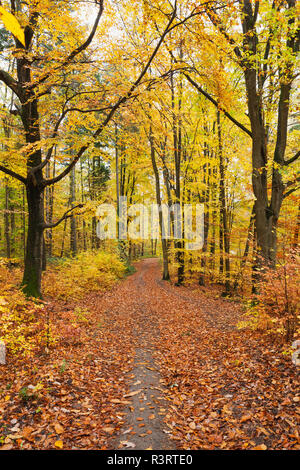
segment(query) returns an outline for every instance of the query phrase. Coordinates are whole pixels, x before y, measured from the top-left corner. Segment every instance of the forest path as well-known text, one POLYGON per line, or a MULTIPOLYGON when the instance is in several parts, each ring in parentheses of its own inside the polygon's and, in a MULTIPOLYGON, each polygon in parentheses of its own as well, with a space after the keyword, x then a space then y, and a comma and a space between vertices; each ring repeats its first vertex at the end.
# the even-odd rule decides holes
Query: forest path
POLYGON ((155 450, 184 449, 257 449, 298 448, 296 409, 299 399, 296 392, 297 372, 289 357, 281 355, 273 341, 259 332, 237 329, 237 322, 242 319, 241 306, 236 302, 219 297, 218 291, 214 288, 175 286, 166 281, 161 281, 161 269, 157 259, 148 259, 136 263, 137 271, 114 289, 111 297, 106 295, 103 299, 112 318, 110 327, 116 331, 125 323, 124 341, 135 352, 124 377, 127 391, 122 397, 125 401, 118 426, 108 442, 109 449, 151 449, 155 450), (286 422, 292 431, 286 435, 286 422))
POLYGON ((178 287, 168 282, 161 280, 161 269, 157 258, 150 258, 136 263, 137 270, 135 274, 129 277, 121 287, 120 297, 125 296, 129 313, 134 324, 132 340, 135 346, 135 354, 133 368, 127 375, 128 385, 130 390, 126 399, 131 401, 125 409, 124 423, 117 436, 112 438, 110 446, 117 449, 158 449, 163 450, 176 448, 175 442, 170 440, 171 430, 164 424, 164 417, 167 413, 169 404, 165 398, 168 392, 164 385, 164 381, 160 374, 160 352, 158 346, 161 341, 159 322, 160 317, 170 309, 178 312, 187 311, 187 308, 198 311, 206 327, 225 331, 234 329, 237 320, 237 316, 228 311, 226 301, 214 299, 211 305, 205 296, 199 297, 195 291, 187 287, 178 287))
POLYGON ((157 296, 158 292, 156 281, 157 273, 159 269, 157 259, 148 259, 138 263, 138 271, 129 278, 130 290, 130 303, 132 303, 131 315, 134 323, 133 332, 133 341, 135 345, 135 355, 133 368, 128 375, 129 390, 128 397, 130 404, 125 411, 125 421, 117 437, 112 440, 111 446, 117 449, 133 448, 137 450, 152 449, 171 449, 175 447, 168 437, 169 432, 162 421, 168 407, 163 396, 160 372, 154 358, 154 353, 157 343, 161 340, 157 320, 158 310, 152 308, 153 295, 157 296))

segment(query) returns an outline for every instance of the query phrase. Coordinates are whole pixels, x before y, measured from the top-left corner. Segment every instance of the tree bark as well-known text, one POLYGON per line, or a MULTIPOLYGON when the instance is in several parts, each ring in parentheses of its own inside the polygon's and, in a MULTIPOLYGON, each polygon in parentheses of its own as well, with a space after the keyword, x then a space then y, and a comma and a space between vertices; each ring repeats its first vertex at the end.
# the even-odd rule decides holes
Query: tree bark
MULTIPOLYGON (((220 179, 220 227, 222 224, 222 231, 220 231, 220 242, 222 239, 222 246, 219 248, 224 248, 225 258, 225 294, 229 294, 230 290, 230 261, 229 257, 230 247, 227 212, 225 190, 225 171, 223 155, 223 150, 222 133, 220 117, 220 112, 218 109, 217 114, 218 142, 219 163, 220 179)), ((221 252, 220 254, 223 260, 223 255, 221 252)))
POLYGON ((155 178, 156 198, 157 204, 159 208, 159 223, 161 238, 162 249, 163 259, 163 274, 162 276, 163 280, 170 280, 169 270, 168 247, 166 238, 163 237, 164 230, 163 229, 163 216, 161 208, 161 191, 160 186, 159 173, 155 157, 155 151, 153 139, 152 129, 150 126, 150 134, 149 138, 150 144, 151 160, 155 178))
MULTIPOLYGON (((74 215, 73 214, 70 218, 70 247, 71 253, 74 257, 77 253, 77 228, 76 219, 74 215)), ((74 166, 70 172, 70 203, 71 207, 74 207, 75 202, 76 198, 76 183, 75 172, 75 168, 74 166)))

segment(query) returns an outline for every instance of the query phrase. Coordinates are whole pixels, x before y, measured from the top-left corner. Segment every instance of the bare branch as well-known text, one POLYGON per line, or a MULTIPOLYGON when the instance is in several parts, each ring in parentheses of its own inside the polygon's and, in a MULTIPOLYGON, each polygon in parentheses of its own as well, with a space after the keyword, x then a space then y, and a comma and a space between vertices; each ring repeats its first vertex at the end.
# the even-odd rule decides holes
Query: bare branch
POLYGON ((0 171, 1 171, 6 174, 18 180, 24 184, 26 184, 27 181, 26 178, 25 178, 17 173, 1 165, 0 166, 0 171))
MULTIPOLYGON (((142 71, 136 80, 132 85, 127 93, 124 95, 112 106, 110 111, 106 117, 97 130, 93 133, 93 138, 99 137, 107 125, 111 120, 118 109, 131 98, 135 90, 140 84, 143 78, 149 69, 165 38, 170 31, 171 30, 171 26, 176 16, 176 7, 174 7, 172 14, 167 25, 158 42, 146 64, 142 71)), ((92 142, 82 146, 77 155, 64 171, 55 177, 44 181, 44 186, 52 185, 64 178, 71 170, 76 164, 79 160, 83 154, 90 146, 92 142)))
POLYGON ((0 80, 14 92, 19 98, 21 100, 23 94, 21 89, 19 86, 18 82, 7 72, 3 70, 0 70, 0 80))
POLYGON ((251 131, 238 121, 229 113, 221 107, 219 103, 210 95, 196 82, 186 73, 184 72, 183 74, 192 85, 204 96, 211 102, 230 120, 238 127, 242 130, 248 135, 252 138, 252 134, 251 131))
POLYGON ((295 155, 288 160, 284 161, 284 165, 286 165, 286 166, 292 163, 297 160, 300 156, 300 151, 298 151, 295 155))
POLYGON ((70 213, 78 208, 81 208, 85 205, 81 204, 79 204, 71 208, 67 211, 65 213, 59 220, 53 223, 47 223, 43 224, 43 228, 46 229, 53 228, 57 226, 63 221, 68 218, 72 217, 74 215, 70 213))

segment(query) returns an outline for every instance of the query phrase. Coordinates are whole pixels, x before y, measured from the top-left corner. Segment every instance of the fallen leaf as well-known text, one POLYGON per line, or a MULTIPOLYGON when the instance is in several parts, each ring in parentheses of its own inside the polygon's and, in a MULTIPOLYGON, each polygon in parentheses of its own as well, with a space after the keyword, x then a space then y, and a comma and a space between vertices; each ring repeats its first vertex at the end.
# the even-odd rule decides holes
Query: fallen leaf
POLYGON ((63 449, 63 441, 59 440, 57 440, 54 445, 55 445, 55 447, 59 449, 63 449))
POLYGON ((55 432, 58 434, 62 434, 64 432, 64 428, 58 423, 55 423, 54 426, 55 432))
POLYGON ((10 444, 6 444, 2 446, 1 445, 0 450, 11 450, 13 447, 14 446, 10 444))
POLYGON ((267 450, 267 446, 264 444, 260 444, 262 445, 259 445, 253 448, 253 450, 267 450))
POLYGON ((240 420, 241 423, 243 423, 252 419, 251 415, 243 415, 240 420))
POLYGON ((103 431, 110 434, 114 432, 114 428, 112 427, 105 427, 104 426, 103 431))
POLYGON ((129 441, 121 441, 120 443, 125 447, 129 448, 133 448, 136 447, 136 444, 133 443, 129 441))
POLYGON ((115 399, 110 400, 111 403, 119 404, 130 405, 131 403, 130 401, 115 399))
POLYGON ((138 394, 143 390, 141 389, 134 391, 129 393, 125 395, 124 394, 124 398, 130 397, 134 396, 138 394))

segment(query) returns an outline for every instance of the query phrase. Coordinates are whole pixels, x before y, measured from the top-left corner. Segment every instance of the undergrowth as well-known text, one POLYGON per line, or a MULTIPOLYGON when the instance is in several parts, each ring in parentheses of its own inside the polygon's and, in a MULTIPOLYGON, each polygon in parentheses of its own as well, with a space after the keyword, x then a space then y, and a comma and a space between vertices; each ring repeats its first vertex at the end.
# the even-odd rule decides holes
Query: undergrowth
POLYGON ((293 251, 286 256, 283 261, 277 264, 276 269, 271 268, 265 269, 261 276, 258 293, 249 300, 247 306, 246 320, 239 324, 240 328, 248 327, 266 332, 281 338, 283 342, 288 342, 300 336, 300 317, 299 312, 300 284, 300 272, 299 268, 300 260, 299 253, 293 251))
POLYGON ((128 268, 125 265, 119 258, 117 253, 112 252, 96 251, 94 252, 82 252, 73 258, 65 260, 55 266, 50 266, 44 275, 43 282, 45 294, 56 299, 71 299, 75 300, 81 298, 90 291, 104 290, 112 286, 115 281, 124 277, 128 268))

